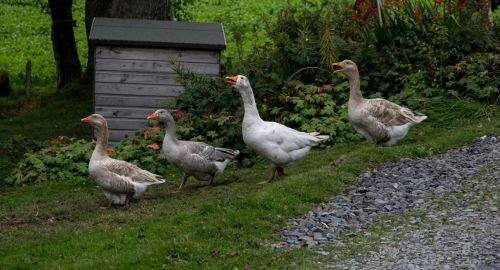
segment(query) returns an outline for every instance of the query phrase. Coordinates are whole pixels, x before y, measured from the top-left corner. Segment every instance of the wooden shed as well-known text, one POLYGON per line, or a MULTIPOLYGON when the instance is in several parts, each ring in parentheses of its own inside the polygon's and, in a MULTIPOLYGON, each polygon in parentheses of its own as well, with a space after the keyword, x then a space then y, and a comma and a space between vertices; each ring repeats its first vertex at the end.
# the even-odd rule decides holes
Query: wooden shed
POLYGON ((177 96, 183 90, 176 80, 177 76, 170 63, 173 60, 185 68, 195 73, 216 76, 221 76, 220 68, 221 50, 225 48, 226 44, 222 25, 217 23, 200 23, 108 18, 94 18, 89 38, 95 47, 94 100, 94 112, 101 114, 107 119, 110 132, 110 143, 114 144, 144 126, 147 122, 146 117, 156 109, 164 106, 167 101, 177 96))

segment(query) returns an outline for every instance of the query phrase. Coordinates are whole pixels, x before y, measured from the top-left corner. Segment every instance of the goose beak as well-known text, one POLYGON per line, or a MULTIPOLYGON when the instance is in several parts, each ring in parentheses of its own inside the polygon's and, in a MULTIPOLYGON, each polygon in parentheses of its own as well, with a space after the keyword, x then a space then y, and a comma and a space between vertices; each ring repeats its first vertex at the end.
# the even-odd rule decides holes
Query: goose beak
POLYGON ((225 77, 226 82, 227 82, 232 85, 235 85, 238 79, 238 78, 236 75, 234 76, 225 77))
POLYGON ((91 122, 91 120, 90 116, 88 116, 86 117, 81 119, 82 122, 89 123, 91 122))
POLYGON ((156 110, 155 112, 154 112, 146 118, 149 120, 156 120, 158 116, 158 114, 156 110))
POLYGON ((344 63, 342 62, 337 62, 333 64, 332 65, 337 68, 334 72, 334 73, 337 72, 341 71, 344 67, 344 63))

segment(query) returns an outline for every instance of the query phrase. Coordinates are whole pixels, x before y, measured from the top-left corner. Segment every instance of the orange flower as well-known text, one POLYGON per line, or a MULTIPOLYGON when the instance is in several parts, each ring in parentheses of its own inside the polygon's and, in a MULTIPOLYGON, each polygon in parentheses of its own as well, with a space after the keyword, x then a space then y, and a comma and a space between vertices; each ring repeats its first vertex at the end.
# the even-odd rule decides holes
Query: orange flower
POLYGON ((145 138, 143 139, 148 139, 150 136, 150 131, 149 130, 145 130, 144 133, 143 137, 145 138))
POLYGON ((177 119, 182 118, 184 115, 185 114, 181 111, 179 110, 178 109, 175 113, 177 119))
POLYGON ((386 0, 384 3, 384 8, 391 9, 393 6, 392 2, 390 1, 392 0, 386 0))
POLYGON ((419 25, 422 21, 422 16, 421 9, 418 7, 416 7, 414 11, 415 20, 419 25))
POLYGON ((438 5, 442 3, 444 1, 442 0, 434 0, 435 4, 439 4, 438 5))
POLYGON ((107 154, 110 155, 113 153, 113 148, 111 147, 107 147, 106 150, 107 154))
POLYGON ((455 71, 457 72, 461 72, 462 68, 461 67, 461 63, 457 63, 455 66, 455 71))
POLYGON ((157 143, 153 143, 153 144, 148 145, 148 147, 152 148, 152 149, 156 150, 160 149, 160 147, 157 143))
POLYGON ((316 86, 316 91, 315 92, 319 94, 321 94, 323 91, 323 87, 318 86, 317 88, 316 86))
POLYGON ((160 131, 160 127, 155 124, 154 123, 151 129, 151 130, 155 132, 159 132, 160 131))
POLYGON ((355 21, 361 21, 361 20, 363 16, 361 13, 356 13, 352 15, 352 20, 355 21))
POLYGON ((464 9, 465 7, 465 1, 461 0, 458 0, 457 3, 457 8, 460 9, 464 9))
POLYGON ((440 18, 440 16, 439 12, 435 11, 433 11, 432 14, 433 20, 436 20, 440 18))
POLYGON ((445 13, 446 15, 450 15, 451 13, 451 6, 450 5, 446 5, 445 9, 445 13))

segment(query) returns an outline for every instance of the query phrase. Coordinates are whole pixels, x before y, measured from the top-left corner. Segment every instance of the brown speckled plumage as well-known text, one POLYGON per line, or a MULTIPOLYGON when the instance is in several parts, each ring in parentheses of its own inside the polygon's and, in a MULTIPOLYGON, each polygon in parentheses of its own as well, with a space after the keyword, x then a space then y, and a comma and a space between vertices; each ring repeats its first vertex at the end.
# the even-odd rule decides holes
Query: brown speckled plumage
POLYGON ((142 169, 133 164, 120 160, 113 159, 108 156, 106 149, 108 142, 108 129, 106 120, 100 114, 93 114, 81 120, 94 127, 96 134, 96 146, 92 154, 89 164, 89 174, 103 190, 106 197, 110 204, 115 204, 120 205, 127 204, 131 197, 138 198, 146 191, 148 185, 165 183, 165 180, 160 176, 142 169))
POLYGON ((412 111, 406 108, 384 99, 364 99, 361 94, 359 73, 356 64, 350 60, 345 60, 334 65, 341 67, 339 71, 345 74, 349 78, 350 94, 348 105, 348 117, 356 131, 369 141, 376 144, 380 144, 388 146, 396 143, 406 135, 411 126, 426 119, 427 116, 412 111))

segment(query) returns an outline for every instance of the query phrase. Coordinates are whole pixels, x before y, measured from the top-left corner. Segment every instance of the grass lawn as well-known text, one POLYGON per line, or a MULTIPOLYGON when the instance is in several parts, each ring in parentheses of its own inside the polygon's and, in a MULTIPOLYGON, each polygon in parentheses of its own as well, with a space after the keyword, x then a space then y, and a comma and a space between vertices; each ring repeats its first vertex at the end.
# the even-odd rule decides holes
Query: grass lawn
POLYGON ((13 114, 12 109, 8 109, 9 116, 4 119, 0 118, 0 179, 8 175, 16 161, 20 159, 27 148, 34 148, 42 146, 47 140, 62 135, 72 137, 79 137, 86 138, 91 134, 91 130, 88 125, 83 124, 78 120, 92 112, 92 91, 90 86, 82 86, 78 88, 74 88, 72 92, 66 91, 55 96, 41 97, 36 97, 29 101, 20 102, 19 106, 16 110, 22 113, 13 114))
MULTIPOLYGON (((441 101, 427 106, 423 112, 429 114, 429 119, 414 127, 401 143, 393 147, 377 147, 366 143, 337 145, 328 149, 312 151, 308 156, 289 167, 287 176, 267 185, 255 185, 258 181, 268 176, 271 168, 264 161, 251 168, 242 169, 230 168, 216 179, 215 186, 206 188, 203 183, 190 178, 184 191, 179 194, 171 194, 178 184, 170 183, 151 187, 142 199, 125 208, 106 208, 103 194, 90 178, 60 179, 56 182, 5 188, 0 193, 0 269, 159 269, 316 269, 320 259, 314 249, 296 249, 272 250, 268 244, 276 239, 275 233, 285 226, 289 219, 301 215, 315 205, 337 194, 360 173, 368 168, 404 157, 433 155, 467 143, 479 136, 500 133, 499 108, 462 101, 441 101)), ((89 107, 76 107, 79 96, 57 101, 40 110, 14 118, 13 125, 3 119, 0 123, 0 139, 4 140, 10 133, 41 133, 44 138, 78 130, 75 135, 83 136, 88 129, 81 129, 79 119, 89 107), (51 119, 59 119, 52 126, 46 127, 51 119)), ((167 179, 178 179, 179 171, 173 171, 167 175, 167 179)))
MULTIPOLYGON (((0 27, 0 38, 1 42, 0 51, 0 69, 4 69, 9 72, 15 92, 21 92, 23 88, 26 60, 32 60, 32 72, 33 88, 32 93, 35 95, 45 95, 52 94, 55 89, 56 81, 56 71, 51 40, 51 24, 50 13, 48 9, 48 1, 28 0, 4 0, 0 2, 0 16, 2 19, 2 23, 0 27)), ((74 0, 72 12, 76 25, 74 31, 78 53, 82 66, 85 67, 87 62, 87 47, 84 18, 84 12, 85 0, 74 0)))

